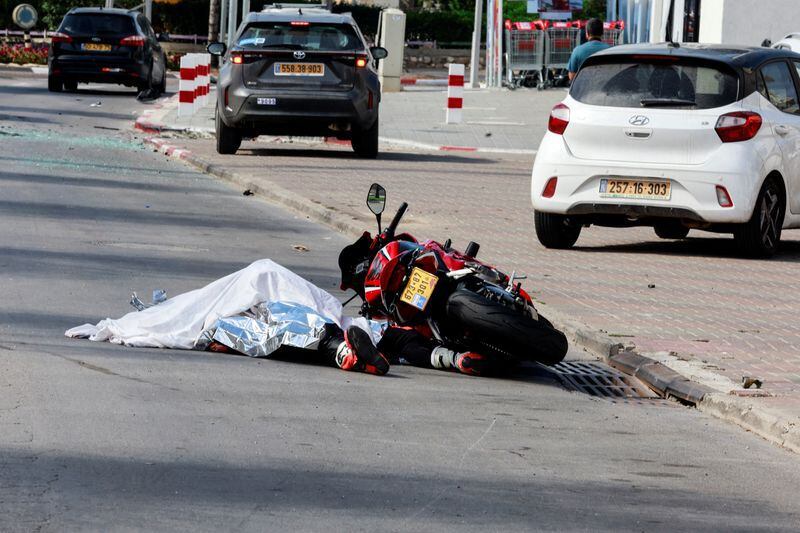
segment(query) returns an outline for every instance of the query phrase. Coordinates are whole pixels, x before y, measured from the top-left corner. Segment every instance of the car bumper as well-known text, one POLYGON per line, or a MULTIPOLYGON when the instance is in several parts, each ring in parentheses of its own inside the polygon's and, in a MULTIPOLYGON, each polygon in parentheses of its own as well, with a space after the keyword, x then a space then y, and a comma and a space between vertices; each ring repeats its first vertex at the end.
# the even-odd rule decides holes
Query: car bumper
POLYGON ((355 89, 347 91, 310 91, 306 94, 295 91, 254 91, 240 88, 236 89, 223 87, 218 97, 223 120, 228 126, 272 131, 279 133, 306 129, 312 133, 320 128, 327 129, 332 123, 343 127, 369 128, 378 116, 378 95, 373 94, 371 102, 367 91, 355 89), (227 89, 227 106, 225 101, 227 89), (259 98, 264 99, 259 104, 259 98))
POLYGON ((113 59, 103 60, 94 59, 86 60, 51 59, 49 63, 49 72, 64 79, 85 82, 137 84, 147 79, 149 72, 146 65, 140 62, 129 60, 117 60, 113 59))
POLYGON ((578 159, 570 153, 561 137, 548 132, 542 142, 533 167, 531 193, 533 206, 537 211, 569 215, 623 215, 630 218, 677 218, 712 224, 743 223, 750 219, 761 182, 763 160, 744 146, 725 145, 702 165, 673 165, 613 162, 609 161, 578 159), (601 179, 611 177, 624 177, 650 179, 657 181, 670 180, 671 194, 669 200, 654 200, 601 197, 600 192, 601 179), (716 189, 718 185, 725 187, 733 201, 733 207, 720 207, 716 189), (542 193, 551 176, 558 178, 555 194, 550 198, 543 198, 542 193))

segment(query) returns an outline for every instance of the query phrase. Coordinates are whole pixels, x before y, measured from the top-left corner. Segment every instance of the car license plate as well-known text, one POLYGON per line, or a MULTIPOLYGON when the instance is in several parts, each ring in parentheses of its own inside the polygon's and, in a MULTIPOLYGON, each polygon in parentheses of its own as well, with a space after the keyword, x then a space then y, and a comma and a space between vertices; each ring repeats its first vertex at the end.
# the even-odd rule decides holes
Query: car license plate
POLYGON ((324 76, 325 65, 321 63, 274 63, 274 74, 277 75, 313 76, 324 76))
POLYGON ((614 198, 648 199, 655 200, 669 200, 671 196, 671 184, 670 180, 661 180, 657 181, 653 180, 635 179, 611 178, 605 178, 600 180, 600 187, 599 192, 601 197, 614 198))
POLYGON ((268 105, 272 106, 276 105, 276 98, 258 97, 257 100, 257 104, 260 105, 268 105))
POLYGON ((82 50, 87 51, 111 51, 111 44, 87 43, 82 43, 82 50))
POLYGON ((410 278, 401 295, 401 301, 402 301, 420 310, 424 310, 428 303, 438 280, 436 276, 416 267, 412 269, 410 278))

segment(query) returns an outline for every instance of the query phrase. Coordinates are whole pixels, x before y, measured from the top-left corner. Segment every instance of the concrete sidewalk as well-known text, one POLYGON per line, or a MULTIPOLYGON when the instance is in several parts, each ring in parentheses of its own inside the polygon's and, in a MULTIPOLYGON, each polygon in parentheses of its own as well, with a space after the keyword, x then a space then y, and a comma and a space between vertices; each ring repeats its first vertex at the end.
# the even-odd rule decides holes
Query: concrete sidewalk
MULTIPOLYGON (((421 238, 453 239, 458 247, 473 239, 483 245, 481 256, 502 268, 529 274, 526 286, 541 304, 542 312, 569 331, 578 344, 631 373, 641 376, 660 392, 683 399, 715 415, 734 422, 788 448, 800 452, 800 308, 795 268, 800 259, 800 231, 785 231, 783 252, 772 261, 738 259, 731 238, 694 231, 685 241, 659 241, 650 228, 620 229, 588 228, 573 251, 545 250, 535 239, 529 195, 531 156, 526 152, 508 154, 434 153, 387 146, 378 161, 355 159, 348 147, 246 142, 236 156, 219 156, 209 138, 180 138, 154 141, 161 150, 186 160, 198 168, 294 208, 353 235, 373 226, 362 200, 370 182, 379 181, 389 189, 390 209, 404 199, 412 205, 404 228, 421 238), (743 389, 743 376, 757 377, 765 383, 761 389, 743 389)), ((393 128, 412 146, 426 132, 434 142, 483 143, 475 148, 498 149, 493 137, 513 139, 521 150, 534 149, 543 133, 551 104, 563 98, 563 91, 468 92, 467 107, 501 110, 518 108, 521 125, 492 125, 492 136, 481 139, 478 133, 488 126, 470 118, 458 131, 446 129, 434 115, 434 103, 441 93, 414 91, 385 96, 382 119, 384 131, 393 128)), ((171 122, 168 104, 161 112, 162 124, 173 130, 191 127, 210 129, 200 114, 191 121, 171 122)), ((504 112, 503 119, 517 115, 504 112)))
MULTIPOLYGON (((516 91, 500 90, 465 90, 463 124, 445 124, 446 91, 439 88, 412 88, 396 93, 383 94, 381 105, 381 142, 384 147, 403 147, 425 150, 489 152, 534 155, 545 129, 550 109, 566 96, 564 89, 541 91, 522 89, 516 91)), ((176 107, 168 105, 163 114, 143 117, 138 122, 142 129, 153 131, 169 131, 174 130, 202 135, 214 134, 214 109, 216 93, 212 88, 208 104, 191 116, 179 118, 176 107)))

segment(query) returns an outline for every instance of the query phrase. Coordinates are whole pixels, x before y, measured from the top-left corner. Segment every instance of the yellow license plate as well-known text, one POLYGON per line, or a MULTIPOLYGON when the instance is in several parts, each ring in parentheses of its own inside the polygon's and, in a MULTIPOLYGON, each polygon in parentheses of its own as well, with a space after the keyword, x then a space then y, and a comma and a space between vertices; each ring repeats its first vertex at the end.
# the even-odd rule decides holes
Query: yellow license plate
POLYGON ((312 76, 323 76, 325 67, 323 63, 275 63, 274 68, 274 75, 281 75, 312 76))
POLYGON ((436 276, 416 267, 412 269, 410 278, 401 296, 401 301, 406 303, 420 310, 424 310, 428 303, 438 280, 436 276))
POLYGON ((82 44, 82 49, 86 51, 111 51, 111 45, 109 44, 87 43, 82 44))
POLYGON ((657 200, 669 200, 671 196, 671 182, 668 180, 661 180, 657 181, 653 180, 627 179, 615 178, 605 178, 600 180, 600 187, 599 192, 601 197, 616 198, 648 199, 657 200))

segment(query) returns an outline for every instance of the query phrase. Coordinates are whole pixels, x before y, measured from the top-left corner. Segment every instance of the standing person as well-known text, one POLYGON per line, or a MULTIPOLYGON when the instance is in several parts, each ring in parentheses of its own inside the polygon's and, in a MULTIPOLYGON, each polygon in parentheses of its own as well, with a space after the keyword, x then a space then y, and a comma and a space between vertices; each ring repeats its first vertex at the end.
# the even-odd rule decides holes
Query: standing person
POLYGON ((610 47, 609 44, 602 42, 603 32, 603 23, 599 19, 593 18, 588 21, 586 25, 586 34, 588 41, 574 49, 569 60, 567 68, 570 82, 573 80, 585 60, 592 55, 610 47))

